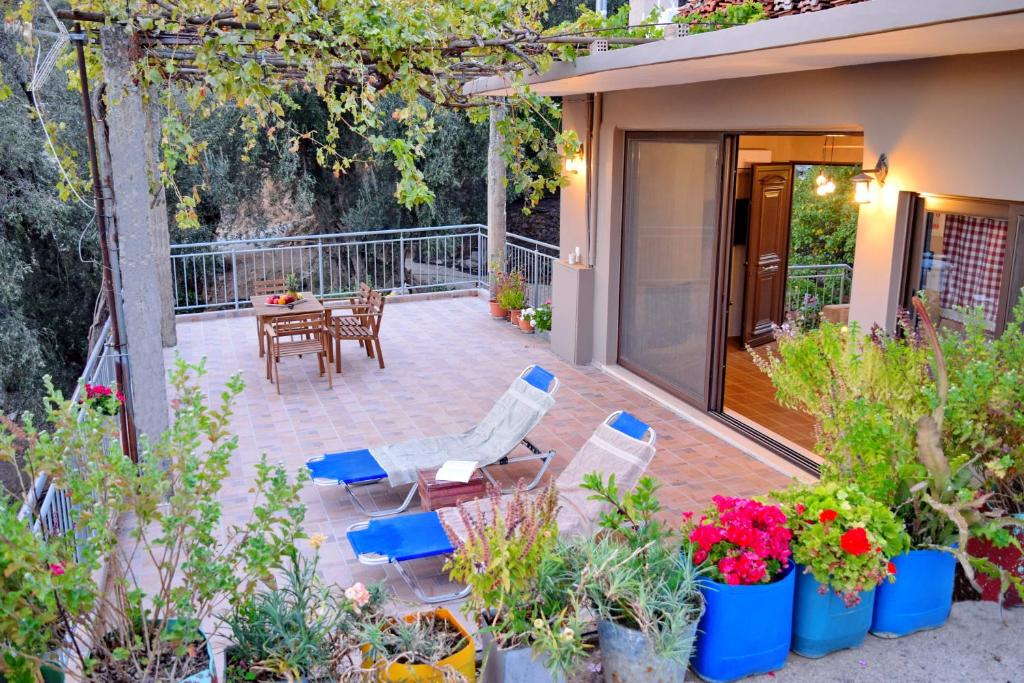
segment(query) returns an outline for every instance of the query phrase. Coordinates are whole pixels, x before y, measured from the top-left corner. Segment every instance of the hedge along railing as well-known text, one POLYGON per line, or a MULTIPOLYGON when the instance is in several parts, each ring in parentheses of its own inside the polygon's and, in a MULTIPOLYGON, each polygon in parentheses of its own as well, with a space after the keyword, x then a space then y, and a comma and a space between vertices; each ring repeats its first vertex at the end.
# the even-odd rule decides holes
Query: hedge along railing
MULTIPOLYGON (((479 224, 399 229, 170 245, 176 312, 183 312, 249 307, 256 280, 280 279, 294 272, 302 289, 324 299, 347 297, 356 291, 361 281, 382 292, 412 293, 482 287, 488 284, 487 242, 486 227, 479 224)), ((540 303, 550 290, 551 263, 557 256, 558 247, 515 235, 506 236, 506 269, 519 268, 530 283, 531 303, 540 303)))
MULTIPOLYGON (((74 514, 74 507, 64 490, 51 485, 47 473, 40 473, 19 512, 19 519, 31 520, 33 532, 45 538, 61 536, 75 531, 74 514)), ((99 340, 89 354, 80 379, 71 395, 70 402, 75 403, 80 400, 84 384, 99 384, 110 386, 115 383, 114 352, 110 346, 111 337, 110 320, 108 319, 101 331, 99 340)))
POLYGON ((786 291, 786 311, 798 310, 803 303, 805 295, 809 294, 816 297, 819 306, 848 303, 852 281, 853 269, 850 265, 844 263, 834 264, 793 265, 788 268, 786 291))

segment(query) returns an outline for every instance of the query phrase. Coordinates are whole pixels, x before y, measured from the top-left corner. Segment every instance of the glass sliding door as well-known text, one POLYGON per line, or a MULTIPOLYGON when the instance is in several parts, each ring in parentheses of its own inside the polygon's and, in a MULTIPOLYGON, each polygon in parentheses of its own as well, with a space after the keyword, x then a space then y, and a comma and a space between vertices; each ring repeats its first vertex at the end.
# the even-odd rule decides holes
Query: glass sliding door
POLYGON ((618 359, 621 365, 703 408, 707 408, 711 350, 712 300, 715 287, 716 245, 719 229, 722 135, 680 135, 632 134, 627 136, 624 192, 618 359))

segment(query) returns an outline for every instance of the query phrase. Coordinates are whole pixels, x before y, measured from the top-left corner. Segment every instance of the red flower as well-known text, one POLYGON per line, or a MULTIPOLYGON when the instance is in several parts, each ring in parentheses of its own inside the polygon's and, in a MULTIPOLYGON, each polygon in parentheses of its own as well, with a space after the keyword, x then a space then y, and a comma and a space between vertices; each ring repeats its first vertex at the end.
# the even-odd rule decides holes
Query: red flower
POLYGON ((65 570, 64 565, 60 563, 50 564, 50 571, 53 576, 59 576, 64 574, 65 570))
POLYGON ((842 549, 848 553, 855 556, 863 554, 869 551, 871 547, 867 537, 866 530, 862 528, 855 528, 848 531, 842 535, 840 540, 842 549))
POLYGON ((795 504, 795 511, 798 515, 802 515, 806 510, 806 506, 800 503, 795 504))
POLYGON ((896 567, 894 563, 890 561, 887 566, 888 573, 891 575, 895 575, 897 572, 896 567))
POLYGON ((833 521, 837 518, 838 514, 835 510, 830 509, 826 509, 821 512, 819 516, 819 522, 823 523, 828 523, 833 521))

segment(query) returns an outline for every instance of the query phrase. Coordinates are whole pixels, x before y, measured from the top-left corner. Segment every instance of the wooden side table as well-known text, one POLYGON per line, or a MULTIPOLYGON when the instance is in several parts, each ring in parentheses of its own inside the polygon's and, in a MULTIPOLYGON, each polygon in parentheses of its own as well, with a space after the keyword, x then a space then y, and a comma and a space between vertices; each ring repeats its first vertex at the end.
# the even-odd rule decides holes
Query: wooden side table
POLYGON ((485 497, 487 493, 487 482, 479 467, 467 483, 443 481, 439 482, 435 480, 436 469, 418 470, 419 495, 422 509, 426 511, 430 511, 445 507, 452 507, 463 501, 485 497))

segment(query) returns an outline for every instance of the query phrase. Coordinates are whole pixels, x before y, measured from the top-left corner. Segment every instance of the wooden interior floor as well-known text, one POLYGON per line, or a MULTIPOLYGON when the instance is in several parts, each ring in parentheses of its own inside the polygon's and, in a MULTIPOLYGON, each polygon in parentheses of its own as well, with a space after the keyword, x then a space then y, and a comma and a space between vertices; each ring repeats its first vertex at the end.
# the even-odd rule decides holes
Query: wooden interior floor
MULTIPOLYGON (((730 338, 727 345, 724 405, 726 413, 743 421, 790 447, 812 455, 815 442, 815 420, 804 412, 783 407, 776 402, 774 388, 769 378, 758 369, 738 338, 730 338)), ((766 350, 774 346, 774 342, 761 348, 766 350)))

